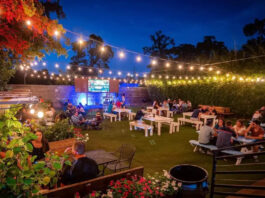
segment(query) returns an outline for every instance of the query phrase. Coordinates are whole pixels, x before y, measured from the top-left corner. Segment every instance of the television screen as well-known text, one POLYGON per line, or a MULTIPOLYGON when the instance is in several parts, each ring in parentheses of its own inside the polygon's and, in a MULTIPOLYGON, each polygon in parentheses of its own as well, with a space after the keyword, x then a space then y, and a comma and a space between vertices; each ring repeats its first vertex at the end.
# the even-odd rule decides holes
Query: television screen
POLYGON ((88 91, 91 92, 109 92, 109 80, 93 80, 89 79, 88 82, 88 91))

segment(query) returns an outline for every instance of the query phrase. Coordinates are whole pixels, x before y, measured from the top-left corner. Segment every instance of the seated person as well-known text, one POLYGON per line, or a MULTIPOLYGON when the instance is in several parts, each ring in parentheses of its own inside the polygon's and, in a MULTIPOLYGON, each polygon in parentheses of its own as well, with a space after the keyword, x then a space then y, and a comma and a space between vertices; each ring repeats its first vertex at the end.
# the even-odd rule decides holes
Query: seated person
POLYGON ((80 125, 86 124, 86 121, 81 114, 79 114, 77 110, 76 112, 75 110, 74 115, 71 116, 71 120, 73 124, 77 126, 82 126, 80 125))
POLYGON ((258 120, 260 119, 262 115, 261 116, 261 111, 259 110, 255 112, 252 117, 251 121, 258 120))
POLYGON ((77 108, 80 115, 81 114, 84 116, 86 116, 86 113, 84 109, 83 104, 81 107, 79 104, 77 108))
POLYGON ((215 108, 214 107, 210 107, 209 110, 209 115, 217 115, 217 112, 215 108))
POLYGON ((213 137, 217 136, 216 133, 211 126, 212 126, 212 120, 207 120, 206 126, 205 124, 203 127, 201 127, 198 139, 199 143, 204 144, 208 144, 215 145, 216 141, 216 138, 213 137))
POLYGON ((81 142, 75 142, 73 146, 72 147, 72 152, 74 160, 72 164, 72 166, 66 166, 63 171, 61 179, 61 182, 65 185, 67 185, 91 179, 96 178, 99 172, 98 166, 96 162, 92 159, 89 158, 85 156, 85 143, 81 142))
POLYGON ((191 116, 191 120, 199 120, 199 116, 201 112, 201 109, 195 109, 192 114, 191 116))
POLYGON ((169 106, 169 110, 172 111, 173 103, 171 99, 167 99, 169 100, 167 101, 169 106))
POLYGON ((219 148, 227 147, 231 146, 232 140, 232 136, 235 137, 237 136, 233 128, 231 121, 227 121, 225 126, 217 130, 218 135, 217 136, 216 146, 219 148))
POLYGON ((96 117, 89 121, 88 124, 88 125, 93 127, 97 126, 102 122, 102 118, 100 113, 99 110, 96 114, 96 117))
POLYGON ((122 105, 120 101, 118 100, 117 99, 116 106, 117 108, 121 108, 121 104, 122 105))
POLYGON ((186 112, 188 108, 188 105, 184 100, 181 106, 181 108, 182 112, 186 112))
POLYGON ((201 114, 209 114, 209 110, 207 106, 205 105, 203 105, 201 109, 201 114))
POLYGON ((246 126, 245 128, 244 124, 242 120, 237 120, 235 125, 233 126, 234 130, 238 136, 244 136, 245 134, 246 126))
POLYGON ((135 118, 136 121, 142 121, 142 117, 146 114, 143 113, 144 109, 144 107, 142 107, 141 110, 137 111, 135 118))
POLYGON ((117 113, 113 111, 114 109, 114 108, 112 100, 109 104, 107 111, 107 113, 110 113, 115 114, 117 113))
POLYGON ((187 103, 188 110, 192 110, 192 105, 191 101, 188 100, 187 103))
POLYGON ((219 122, 215 125, 214 130, 216 131, 224 127, 224 120, 219 118, 218 121, 219 122))
MULTIPOLYGON (((245 131, 245 138, 251 139, 260 140, 264 139, 264 131, 260 126, 260 121, 256 120, 254 121, 252 121, 248 128, 245 131)), ((258 150, 259 146, 254 146, 253 149, 254 152, 258 152, 258 150)))
POLYGON ((49 151, 49 146, 48 142, 44 137, 42 131, 38 130, 37 131, 36 129, 35 134, 37 137, 36 139, 31 141, 31 143, 33 147, 32 153, 31 151, 30 154, 32 156, 37 156, 37 159, 36 157, 35 162, 39 160, 41 160, 45 158, 44 152, 45 153, 49 151))
POLYGON ((155 109, 161 108, 160 107, 159 102, 156 101, 156 102, 153 107, 155 109))
POLYGON ((48 105, 48 108, 46 112, 45 113, 46 117, 46 121, 51 122, 55 121, 54 120, 55 113, 55 109, 53 107, 51 103, 48 105))

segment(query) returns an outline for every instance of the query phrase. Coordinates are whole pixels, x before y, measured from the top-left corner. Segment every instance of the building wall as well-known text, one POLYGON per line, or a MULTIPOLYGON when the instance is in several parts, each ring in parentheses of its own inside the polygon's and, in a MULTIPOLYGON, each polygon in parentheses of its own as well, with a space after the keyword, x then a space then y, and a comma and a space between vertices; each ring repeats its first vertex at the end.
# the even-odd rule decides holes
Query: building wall
POLYGON ((64 103, 69 99, 75 104, 78 104, 79 102, 86 103, 89 105, 97 105, 102 104, 105 99, 109 98, 112 100, 116 100, 121 97, 122 94, 125 93, 127 103, 132 106, 144 105, 145 101, 149 101, 149 95, 147 89, 144 87, 131 87, 129 88, 125 87, 121 87, 118 94, 110 93, 112 94, 102 93, 75 93, 75 86, 61 85, 31 85, 11 84, 8 89, 29 89, 32 93, 33 96, 41 96, 45 100, 52 101, 55 108, 61 108, 64 103))

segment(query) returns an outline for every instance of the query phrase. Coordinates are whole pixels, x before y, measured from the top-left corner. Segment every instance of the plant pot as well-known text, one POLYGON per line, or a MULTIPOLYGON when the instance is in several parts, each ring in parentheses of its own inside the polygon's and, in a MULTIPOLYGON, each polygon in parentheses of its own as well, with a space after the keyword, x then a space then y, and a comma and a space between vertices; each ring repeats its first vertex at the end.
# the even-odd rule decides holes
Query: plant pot
POLYGON ((191 198, 205 198, 208 192, 208 185, 207 181, 208 177, 208 172, 204 169, 198 166, 192 165, 184 164, 182 165, 178 165, 172 168, 171 168, 169 173, 172 178, 178 183, 181 183, 182 185, 178 192, 176 197, 191 198))

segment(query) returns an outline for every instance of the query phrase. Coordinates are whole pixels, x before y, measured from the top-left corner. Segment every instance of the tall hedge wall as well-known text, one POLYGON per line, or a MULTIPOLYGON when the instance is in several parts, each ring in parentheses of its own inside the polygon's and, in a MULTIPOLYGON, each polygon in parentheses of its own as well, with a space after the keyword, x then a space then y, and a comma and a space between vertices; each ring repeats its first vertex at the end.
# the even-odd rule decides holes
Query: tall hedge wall
POLYGON ((194 107, 200 104, 230 107, 231 111, 241 116, 248 117, 252 115, 254 111, 265 105, 265 82, 251 82, 211 82, 207 83, 205 82, 203 83, 194 83, 171 85, 165 85, 165 84, 158 86, 149 85, 148 90, 149 94, 152 99, 162 100, 168 98, 175 99, 190 100, 194 107))

